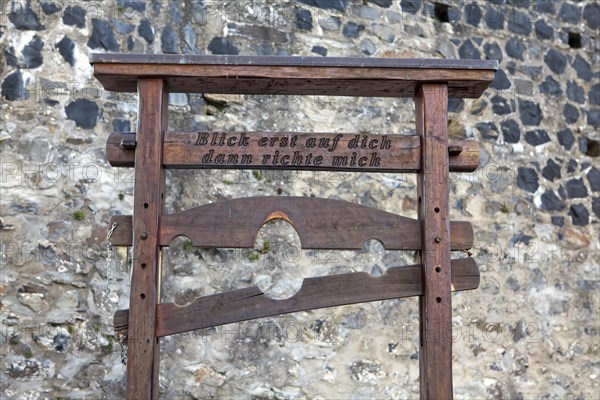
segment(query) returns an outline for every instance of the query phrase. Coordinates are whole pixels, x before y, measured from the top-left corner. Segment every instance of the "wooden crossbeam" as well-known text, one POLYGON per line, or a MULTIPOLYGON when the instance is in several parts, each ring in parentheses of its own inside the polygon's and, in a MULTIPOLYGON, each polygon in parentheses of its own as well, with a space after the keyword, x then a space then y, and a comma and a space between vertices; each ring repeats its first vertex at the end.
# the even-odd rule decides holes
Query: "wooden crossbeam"
MULTIPOLYGON (((361 250, 367 240, 378 239, 387 250, 421 250, 421 221, 365 206, 340 200, 304 197, 287 197, 267 196, 234 199, 204 205, 187 210, 162 216, 158 236, 158 246, 169 246, 172 240, 178 236, 186 236, 196 247, 253 248, 260 229, 265 223, 277 219, 286 220, 296 229, 303 249, 336 249, 361 250)), ((451 226, 452 235, 450 243, 451 250, 466 250, 473 246, 473 230, 470 222, 452 221, 451 226)), ((131 216, 114 216, 111 220, 111 224, 118 223, 110 242, 115 246, 129 246, 131 242, 131 216)))
MULTIPOLYGON (((292 297, 282 300, 275 300, 268 297, 256 286, 198 298, 191 304, 183 307, 172 303, 159 304, 157 310, 157 337, 167 336, 184 332, 265 317, 334 306, 422 295, 422 280, 421 265, 405 266, 388 268, 382 276, 374 277, 367 273, 359 272, 311 278, 305 279, 299 291, 292 297)), ((477 289, 480 280, 478 267, 472 258, 452 260, 452 291, 459 291, 477 289)), ((116 334, 127 335, 129 310, 119 310, 114 314, 113 325, 116 334)))
MULTIPOLYGON (((294 170, 316 170, 370 172, 417 172, 421 166, 421 156, 420 137, 416 135, 379 135, 359 133, 323 133, 211 131, 207 132, 164 132, 163 168, 180 168, 193 169, 208 168, 294 170)), ((451 172, 472 172, 478 167, 480 159, 480 148, 476 141, 469 139, 450 139, 448 148, 451 172)), ((134 167, 136 137, 134 132, 128 133, 112 133, 107 140, 106 151, 107 160, 114 167, 134 167)))
POLYGON ((160 55, 124 54, 93 54, 90 59, 94 67, 94 76, 99 80, 106 90, 118 92, 135 92, 138 78, 164 76, 169 92, 243 94, 398 97, 415 97, 419 86, 429 82, 448 84, 450 97, 479 98, 493 80, 499 64, 494 60, 457 60, 437 59, 421 60, 360 58, 267 56, 263 57, 196 55, 160 55))

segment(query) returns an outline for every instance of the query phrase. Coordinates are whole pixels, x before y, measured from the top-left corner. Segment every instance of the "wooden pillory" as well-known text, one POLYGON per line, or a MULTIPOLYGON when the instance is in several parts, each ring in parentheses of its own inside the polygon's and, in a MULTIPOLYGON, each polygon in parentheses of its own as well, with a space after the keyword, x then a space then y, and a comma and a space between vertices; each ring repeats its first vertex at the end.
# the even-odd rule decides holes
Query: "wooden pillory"
POLYGON ((471 249, 474 239, 470 222, 449 221, 448 172, 473 172, 479 165, 479 146, 472 140, 447 138, 447 106, 449 97, 479 98, 492 81, 498 66, 497 61, 449 60, 173 55, 96 54, 91 57, 95 76, 108 91, 137 92, 140 98, 136 133, 112 133, 107 142, 107 159, 113 167, 135 167, 134 216, 114 216, 110 224, 118 223, 111 237, 112 245, 133 247, 130 309, 117 311, 114 318, 115 331, 128 338, 127 399, 154 399, 158 397, 159 337, 251 319, 318 308, 413 296, 420 296, 420 383, 422 399, 452 399, 451 292, 477 288, 480 274, 473 258, 451 260, 450 251, 471 249), (380 278, 361 272, 305 279, 299 292, 287 300, 273 300, 264 295, 256 286, 198 298, 192 304, 182 307, 160 301, 161 251, 178 235, 186 235, 196 247, 252 248, 261 226, 272 219, 283 219, 294 225, 304 249, 362 249, 365 241, 376 238, 389 250, 418 250, 421 255, 421 265, 390 266, 380 278), (172 132, 167 130, 168 92, 240 94, 405 97, 416 98, 416 135, 264 132, 172 132), (299 197, 263 197, 234 199, 205 205, 172 214, 164 214, 165 172, 165 168, 211 168, 354 171, 359 172, 413 172, 418 174, 418 220, 355 204, 336 200, 299 197))

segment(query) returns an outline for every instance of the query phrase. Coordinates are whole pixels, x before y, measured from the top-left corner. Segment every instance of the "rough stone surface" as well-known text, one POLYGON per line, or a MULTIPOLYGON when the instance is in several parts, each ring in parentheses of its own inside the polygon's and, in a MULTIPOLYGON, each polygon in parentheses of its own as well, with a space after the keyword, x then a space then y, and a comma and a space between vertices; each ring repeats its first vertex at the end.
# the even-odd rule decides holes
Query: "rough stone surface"
POLYGON ((583 17, 585 21, 589 28, 593 30, 597 30, 600 26, 600 5, 596 2, 591 2, 584 7, 583 13, 583 17))
POLYGON ((484 20, 485 20, 488 28, 496 30, 500 30, 504 29, 504 16, 505 12, 502 8, 498 8, 491 6, 487 6, 485 12, 484 20))
MULTIPOLYGON (((0 152, 2 160, 0 248, 0 391, 2 399, 125 399, 125 367, 120 363, 121 349, 110 324, 115 310, 128 308, 130 271, 126 249, 108 251, 105 239, 110 216, 132 214, 134 178, 130 169, 109 168, 103 153, 108 133, 136 131, 138 98, 134 93, 108 93, 94 80, 88 57, 94 52, 162 53, 165 30, 174 39, 165 50, 190 54, 216 54, 436 58, 481 58, 499 60, 500 72, 480 99, 449 100, 450 135, 475 139, 481 147, 481 165, 474 173, 451 173, 450 219, 472 222, 476 244, 471 251, 482 273, 478 290, 453 293, 454 399, 597 399, 598 385, 599 285, 600 190, 598 156, 600 113, 600 80, 598 51, 599 5, 595 0, 537 1, 529 0, 449 1, 390 0, 218 1, 101 0, 74 2, 11 0, 2 3, 5 20, 0 23, 0 84, 0 152)), ((418 302, 414 298, 353 305, 278 316, 161 339, 160 399, 419 399, 418 302)), ((379 277, 390 266, 417 263, 413 252, 389 251, 375 241, 367 241, 363 251, 302 250, 295 228, 280 220, 264 225, 256 239, 256 249, 192 249, 182 237, 163 250, 162 301, 186 304, 201 296, 257 285, 274 298, 291 297, 306 277, 361 271, 379 277)), ((412 99, 309 96, 266 96, 169 93, 169 131, 247 131, 415 133, 412 99)), ((415 175, 218 170, 172 170, 167 172, 166 214, 236 197, 290 195, 341 199, 416 218, 415 175)))
POLYGON ((420 9, 421 5, 421 0, 401 0, 401 7, 402 11, 408 13, 412 14, 416 14, 420 9))
POLYGON ((515 10, 511 10, 508 15, 508 28, 511 32, 526 36, 530 34, 532 29, 531 24, 530 18, 528 13, 515 10))
POLYGON ((537 146, 550 142, 550 138, 548 134, 545 130, 537 129, 539 130, 535 130, 526 132, 525 137, 526 142, 533 146, 537 146))
POLYGON ((95 49, 102 48, 109 51, 113 51, 117 52, 119 49, 119 44, 116 39, 112 28, 108 21, 104 20, 96 19, 92 19, 92 34, 87 44, 89 48, 95 49))
POLYGON ((593 75, 590 63, 589 63, 583 58, 577 54, 571 66, 577 71, 577 77, 584 80, 589 82, 592 78, 593 75))
POLYGON ((527 126, 531 125, 535 126, 539 126, 543 118, 541 109, 538 104, 527 100, 523 100, 518 103, 520 117, 523 124, 527 126))
POLYGON ((518 169, 517 182, 517 186, 522 189, 529 192, 535 192, 539 186, 538 180, 538 176, 535 170, 531 168, 524 168, 520 167, 518 169))
POLYGON ((177 34, 171 26, 172 25, 167 25, 163 30, 161 34, 161 49, 163 53, 174 54, 178 54, 178 46, 179 40, 177 34))
POLYGON ((13 47, 6 48, 4 52, 6 63, 10 66, 27 69, 37 68, 43 64, 43 58, 42 51, 45 43, 38 37, 34 36, 32 40, 23 47, 19 52, 13 47))
POLYGON ((579 179, 572 179, 567 181, 566 185, 567 193, 569 198, 585 198, 588 196, 588 192, 583 181, 580 177, 579 179))
POLYGON ((588 93, 588 99, 590 104, 595 105, 600 105, 600 83, 593 85, 590 89, 588 93))
MULTIPOLYGON (((16 29, 23 30, 31 30, 40 31, 46 28, 40 21, 38 14, 31 6, 31 1, 24 2, 11 2, 9 7, 6 1, 6 10, 10 9, 8 16, 8 20, 14 25, 16 29)), ((5 9, 5 7, 3 3, 3 14, 5 9)))
POLYGON ((549 49, 545 56, 544 60, 547 65, 554 73, 558 75, 562 74, 565 70, 567 63, 567 59, 565 55, 558 51, 554 49, 549 49))
POLYGON ((100 112, 98 105, 96 103, 86 99, 78 99, 68 105, 65 109, 67 117, 75 122, 78 127, 86 129, 91 129, 96 126, 98 117, 100 112))
POLYGON ((372 3, 378 5, 379 7, 388 8, 392 6, 393 2, 393 0, 365 0, 369 3, 372 3))
POLYGON ((589 222, 589 212, 583 204, 572 204, 569 210, 569 215, 571 216, 573 225, 580 226, 586 226, 589 222))
POLYGON ((322 56, 326 56, 327 54, 327 48, 320 46, 312 46, 314 47, 310 50, 314 53, 318 54, 322 56))
POLYGON ((62 56, 64 60, 72 66, 75 64, 74 52, 75 46, 75 42, 66 36, 64 36, 56 45, 60 55, 62 56))
POLYGON ((564 105, 563 111, 563 115, 567 123, 571 124, 576 123, 579 118, 579 114, 580 116, 578 109, 573 105, 568 103, 564 105))
POLYGON ((548 180, 552 182, 556 180, 561 178, 561 170, 560 165, 555 162, 554 160, 550 159, 542 171, 542 176, 548 180))
POLYGON ((313 21, 311 12, 308 10, 297 8, 296 11, 296 26, 298 29, 310 31, 312 28, 313 21))
POLYGON ((504 115, 509 114, 513 111, 510 104, 509 100, 504 98, 500 96, 496 96, 491 99, 492 103, 492 109, 495 114, 500 115, 504 115))
POLYGON ((504 90, 509 89, 512 85, 505 72, 501 69, 499 69, 496 73, 494 81, 491 86, 493 88, 499 90, 504 90))
POLYGON ((239 54, 239 49, 235 46, 231 40, 226 38, 220 37, 215 37, 208 46, 208 50, 209 50, 214 54, 229 54, 234 55, 239 54))
POLYGON ((476 128, 480 131, 481 134, 484 139, 492 140, 496 140, 498 137, 498 130, 496 126, 493 122, 481 122, 476 124, 476 128))
POLYGON ((565 221, 564 217, 556 216, 552 216, 551 219, 552 224, 559 227, 563 227, 565 223, 565 221))
POLYGON ((594 192, 600 191, 600 171, 597 167, 592 167, 588 173, 587 176, 591 189, 594 192))
POLYGON ((538 39, 552 39, 554 34, 554 30, 552 26, 548 24, 545 20, 539 19, 535 24, 535 32, 538 39))
POLYGON ((356 38, 359 36, 360 32, 364 30, 365 27, 363 25, 354 23, 355 22, 348 22, 343 28, 343 34, 345 37, 352 38, 356 38))
POLYGON ((481 20, 482 14, 482 13, 481 9, 477 3, 470 3, 465 6, 465 18, 467 23, 473 26, 478 26, 481 20))
POLYGON ((600 219, 600 197, 595 197, 597 198, 593 198, 592 203, 592 210, 596 218, 600 219))
POLYGON ((565 205, 553 191, 549 190, 541 195, 541 200, 543 208, 547 211, 559 211, 564 209, 565 205))
POLYGON ((567 83, 567 95, 568 99, 577 103, 583 104, 585 101, 585 96, 583 88, 577 85, 578 84, 571 80, 570 79, 567 83))
POLYGON ((370 39, 366 38, 361 41, 360 48, 363 53, 369 55, 373 55, 377 51, 377 47, 376 46, 370 39))
POLYGON ((479 51, 474 45, 470 39, 468 39, 458 48, 459 55, 461 59, 480 59, 481 55, 479 51))
POLYGON ((77 6, 69 6, 64 9, 63 14, 62 20, 65 25, 75 26, 78 28, 85 28, 86 18, 86 11, 84 8, 77 6))
POLYGON ((540 90, 541 93, 548 94, 555 96, 560 96, 563 92, 561 88, 560 83, 551 76, 549 74, 539 86, 540 90))
POLYGON ((518 123, 514 119, 509 119, 509 120, 501 122, 501 128, 505 142, 510 143, 518 143, 520 139, 520 131, 518 123))
POLYGON ((587 111, 587 124, 593 127, 596 128, 600 127, 600 109, 592 109, 587 111))
POLYGON ((568 173, 572 173, 576 171, 578 164, 576 160, 572 159, 570 159, 567 165, 567 171, 568 173))
POLYGON ((491 42, 493 43, 486 43, 484 46, 484 50, 486 58, 487 59, 502 61, 503 57, 502 51, 498 44, 495 42, 491 42))
POLYGON ((565 2, 561 6, 559 13, 560 17, 564 22, 572 24, 576 24, 580 21, 581 17, 581 8, 576 5, 571 3, 565 2))
POLYGON ((116 132, 131 132, 131 125, 130 121, 122 119, 114 119, 112 123, 113 131, 116 132))
POLYGON ((20 70, 16 70, 16 71, 10 74, 6 77, 2 83, 2 96, 11 101, 21 100, 25 100, 29 98, 29 93, 26 88, 24 80, 20 70))
POLYGON ((341 25, 341 21, 339 17, 331 15, 326 15, 328 16, 322 16, 317 20, 319 20, 319 24, 321 28, 327 31, 338 31, 341 25))
POLYGON ((54 3, 49 3, 44 2, 40 3, 42 10, 46 15, 51 15, 56 13, 60 11, 60 7, 54 3))
POLYGON ((526 49, 526 47, 524 43, 520 40, 516 38, 510 38, 506 45, 506 53, 511 57, 521 60, 523 60, 523 54, 526 49))
POLYGON ((141 37, 148 43, 153 43, 155 34, 154 29, 151 24, 151 22, 147 19, 142 19, 138 28, 138 32, 141 37))
POLYGON ((348 0, 297 0, 301 3, 311 6, 316 7, 327 10, 336 10, 341 12, 345 11, 348 4, 348 0))

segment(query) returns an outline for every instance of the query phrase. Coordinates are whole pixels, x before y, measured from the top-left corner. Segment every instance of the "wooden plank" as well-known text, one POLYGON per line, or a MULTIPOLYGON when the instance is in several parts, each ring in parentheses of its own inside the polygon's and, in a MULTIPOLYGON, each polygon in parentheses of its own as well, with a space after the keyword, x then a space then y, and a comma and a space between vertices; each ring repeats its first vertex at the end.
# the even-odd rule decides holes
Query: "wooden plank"
POLYGON ((115 228, 111 237, 111 246, 131 246, 133 242, 133 217, 130 215, 116 215, 111 217, 109 224, 109 228, 112 227, 115 223, 117 224, 115 228))
POLYGON ((388 58, 341 57, 271 56, 216 55, 200 55, 184 54, 172 55, 168 54, 128 53, 90 53, 91 64, 107 63, 130 64, 178 64, 215 65, 219 66, 232 65, 272 66, 285 67, 326 67, 330 68, 343 67, 414 69, 470 69, 475 70, 498 69, 498 62, 493 60, 452 59, 388 58))
POLYGON ((170 92, 254 94, 319 95, 402 97, 414 97, 420 84, 428 82, 447 82, 451 97, 480 97, 493 79, 499 63, 488 60, 417 60, 354 58, 213 56, 201 55, 130 55, 96 54, 91 56, 95 76, 108 91, 134 91, 137 78, 163 76, 170 92))
POLYGON ((159 344, 155 336, 156 326, 156 306, 160 299, 160 252, 158 238, 160 217, 163 212, 163 190, 165 183, 165 176, 162 167, 162 135, 167 123, 167 94, 164 83, 161 79, 141 79, 138 85, 139 98, 138 129, 136 160, 136 176, 134 188, 134 214, 133 233, 134 253, 130 297, 130 305, 131 315, 136 317, 129 320, 127 375, 127 399, 154 399, 158 398, 159 344))
MULTIPOLYGON (((420 137, 416 135, 391 135, 348 133, 243 132, 166 132, 164 140, 163 168, 208 168, 297 170, 323 170, 377 172, 417 172, 421 165, 420 137)), ((469 139, 451 139, 449 143, 449 150, 456 149, 450 153, 450 172, 472 172, 479 166, 480 150, 477 141, 469 139)), ((122 143, 135 143, 135 133, 113 133, 108 138, 106 148, 107 161, 114 167, 134 167, 135 150, 125 148, 122 143)))
MULTIPOLYGON (((300 239, 302 249, 336 249, 361 250, 367 240, 378 239, 387 250, 421 250, 421 225, 420 221, 373 208, 344 201, 306 197, 287 197, 267 196, 234 199, 204 205, 162 217, 158 244, 167 247, 176 236, 186 236, 196 247, 252 248, 261 227, 269 221, 276 219, 286 220, 294 227, 300 239)), ((452 221, 452 250, 466 250, 473 246, 473 230, 470 222, 452 221)), ((118 225, 113 234, 112 241, 113 246, 128 246, 131 242, 131 236, 126 216, 116 216, 111 220, 111 224, 117 221, 118 225)))
MULTIPOLYGON (((361 272, 311 278, 305 279, 301 288, 294 296, 283 300, 275 300, 268 297, 255 286, 233 291, 198 298, 190 305, 182 307, 172 303, 159 304, 157 311, 158 320, 157 336, 166 336, 204 328, 270 316, 327 307, 422 295, 422 274, 420 265, 407 266, 388 268, 382 276, 374 277, 367 273, 361 272)), ((457 291, 477 289, 480 280, 478 267, 472 258, 452 260, 452 290, 457 291)), ((129 310, 119 310, 114 314, 113 325, 116 333, 126 333, 129 310)))
POLYGON ((450 241, 451 226, 449 218, 449 189, 448 185, 449 169, 447 115, 448 90, 445 84, 425 84, 420 88, 416 103, 416 113, 417 131, 422 137, 423 165, 418 177, 419 218, 422 224, 422 241, 421 258, 423 278, 423 293, 420 297, 420 350, 419 354, 421 398, 441 400, 453 398, 452 380, 451 299, 450 241))

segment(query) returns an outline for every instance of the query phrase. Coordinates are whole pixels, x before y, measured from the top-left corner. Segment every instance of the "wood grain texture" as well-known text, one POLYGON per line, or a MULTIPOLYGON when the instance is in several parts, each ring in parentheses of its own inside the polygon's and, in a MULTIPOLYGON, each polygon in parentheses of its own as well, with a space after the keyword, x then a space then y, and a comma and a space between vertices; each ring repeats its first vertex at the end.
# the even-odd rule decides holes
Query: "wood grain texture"
POLYGON ((244 65, 290 67, 344 67, 410 69, 454 69, 461 70, 466 69, 477 70, 498 69, 498 62, 493 60, 450 59, 390 58, 341 57, 271 56, 218 55, 203 55, 181 54, 176 55, 166 54, 104 53, 90 53, 91 64, 107 63, 130 64, 159 64, 224 65, 244 65))
POLYGON ((138 89, 139 95, 138 132, 136 158, 136 177, 134 187, 133 257, 130 299, 130 308, 132 317, 129 321, 128 340, 129 344, 127 366, 127 399, 158 399, 159 345, 155 336, 156 326, 156 306, 160 301, 160 250, 158 241, 159 221, 163 211, 163 190, 165 183, 164 171, 162 167, 162 134, 167 124, 167 94, 164 83, 161 79, 145 79, 139 81, 138 89))
POLYGON ((223 93, 240 94, 374 96, 381 97, 415 97, 420 84, 431 82, 443 82, 448 85, 450 97, 479 98, 492 81, 498 66, 497 61, 479 60, 424 60, 345 58, 238 56, 206 56, 97 54, 92 56, 94 75, 102 84, 106 90, 134 92, 137 78, 162 76, 171 92, 223 93))
MULTIPOLYGON (((186 236, 196 247, 252 248, 261 227, 269 221, 276 219, 286 220, 294 227, 300 239, 302 249, 335 249, 362 250, 365 240, 378 239, 387 250, 421 250, 421 225, 420 221, 373 208, 344 201, 306 197, 285 197, 267 196, 234 199, 204 205, 172 214, 164 215, 161 220, 158 242, 160 246, 168 246, 176 236, 186 236)), ((470 222, 452 221, 451 250, 469 250, 473 244, 473 230, 470 222)), ((118 222, 112 238, 112 245, 117 246, 128 246, 131 242, 131 216, 114 216, 110 223, 118 222)))
POLYGON ((116 216, 110 221, 119 223, 112 237, 113 245, 134 246, 130 309, 115 313, 115 330, 128 335, 127 399, 156 399, 158 395, 159 346, 157 337, 261 317, 325 307, 419 295, 421 399, 452 399, 451 291, 473 289, 479 285, 479 270, 472 259, 450 261, 450 250, 464 250, 473 246, 473 230, 470 223, 449 221, 448 172, 472 172, 479 164, 479 146, 473 141, 447 139, 447 106, 449 97, 478 98, 491 83, 499 64, 495 61, 352 58, 117 54, 92 54, 95 76, 108 91, 139 92, 138 133, 111 134, 107 143, 107 157, 112 166, 135 167, 134 216, 116 216), (306 279, 299 293, 286 300, 272 300, 255 287, 203 297, 182 308, 172 303, 160 304, 160 250, 180 234, 188 237, 196 247, 253 247, 261 226, 274 219, 283 219, 293 224, 305 249, 362 249, 366 240, 377 239, 390 250, 420 250, 421 265, 388 268, 383 276, 375 278, 363 272, 306 279), (185 92, 239 94, 410 97, 416 98, 417 137, 389 135, 389 148, 375 149, 375 139, 380 147, 387 135, 365 135, 365 147, 351 147, 353 134, 268 132, 166 132, 167 92, 185 92), (166 215, 163 210, 164 168, 292 169, 418 173, 419 218, 413 219, 343 201, 297 197, 271 197, 232 199, 166 215), (291 143, 294 138, 303 147, 295 154, 281 142, 291 143), (207 144, 213 134, 224 139, 207 144), (309 145, 311 138, 324 146, 309 145))
MULTIPOLYGON (((188 306, 181 306, 171 303, 158 304, 157 313, 157 336, 161 337, 199 329, 270 316, 327 307, 422 295, 422 274, 420 265, 406 266, 388 268, 382 276, 374 277, 367 273, 361 272, 309 278, 304 280, 301 288, 294 296, 283 300, 275 300, 268 297, 255 286, 198 298, 188 306)), ((471 290, 479 286, 479 270, 473 258, 452 260, 452 286, 454 291, 471 290)), ((119 310, 114 314, 113 325, 116 333, 124 333, 128 325, 128 310, 119 310)))
POLYGON ((423 293, 419 300, 420 310, 420 350, 419 354, 420 372, 420 394, 422 399, 444 400, 453 398, 452 379, 452 327, 450 249, 449 243, 452 229, 449 218, 449 189, 448 185, 449 167, 447 121, 447 112, 448 90, 445 84, 425 84, 420 88, 416 103, 417 133, 422 136, 422 168, 418 175, 419 220, 422 224, 421 236, 423 245, 420 253, 423 277, 423 293))
MULTIPOLYGON (((164 139, 163 162, 164 168, 181 168, 194 169, 207 168, 297 170, 322 170, 368 172, 417 172, 421 166, 421 152, 420 137, 416 135, 391 135, 348 133, 341 134, 333 133, 255 132, 166 132, 164 139), (318 166, 314 161, 319 155, 322 159, 318 166), (252 155, 250 163, 245 161, 247 155, 252 155), (307 144, 315 143, 315 148, 307 147, 307 144), (307 162, 307 157, 310 153, 312 162, 307 162), (207 143, 203 145, 197 145, 206 139, 207 143), (362 147, 353 148, 354 143, 362 147), (239 143, 248 143, 241 147, 239 143), (360 165, 362 159, 366 165, 360 165), (325 144, 329 147, 318 147, 325 144)), ((450 154, 450 172, 472 172, 478 167, 480 159, 480 148, 476 141, 469 139, 450 139, 449 150, 458 149, 450 154)), ((135 149, 128 150, 121 145, 122 141, 135 142, 135 133, 113 133, 108 138, 106 148, 107 161, 114 167, 134 167, 135 149)))

